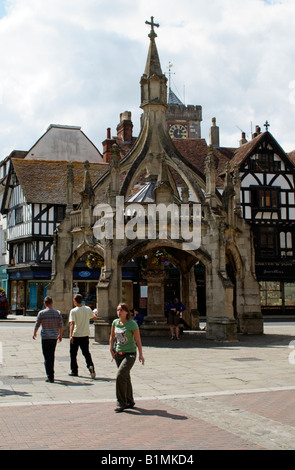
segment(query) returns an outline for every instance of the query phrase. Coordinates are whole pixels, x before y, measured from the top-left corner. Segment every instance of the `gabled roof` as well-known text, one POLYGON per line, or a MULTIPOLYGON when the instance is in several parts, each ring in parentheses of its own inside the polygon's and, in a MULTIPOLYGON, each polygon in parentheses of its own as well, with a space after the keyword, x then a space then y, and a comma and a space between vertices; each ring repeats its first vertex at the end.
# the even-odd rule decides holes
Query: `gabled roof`
POLYGON ((264 134, 266 133, 262 133, 260 134, 259 134, 250 141, 244 144, 235 151, 230 163, 230 168, 231 172, 234 168, 236 164, 240 166, 242 163, 247 157, 255 152, 255 150, 264 139, 264 134))
POLYGON ((261 144, 265 141, 269 142, 277 154, 287 163, 294 164, 288 154, 287 155, 275 138, 274 138, 270 132, 267 131, 259 134, 250 141, 244 144, 235 151, 233 157, 230 161, 230 171, 233 171, 234 167, 236 164, 240 167, 241 165, 247 158, 255 153, 261 144))
POLYGON ((78 161, 83 162, 87 160, 93 163, 100 162, 103 160, 101 154, 94 144, 90 140, 81 130, 81 127, 75 126, 68 126, 51 124, 46 131, 31 148, 27 153, 26 159, 39 159, 59 161, 78 161))
MULTIPOLYGON (((66 205, 67 201, 67 185, 68 161, 53 161, 39 160, 13 159, 12 162, 16 176, 28 203, 40 203, 49 204, 66 205)), ((78 205, 81 201, 80 193, 83 189, 84 177, 84 162, 72 162, 74 177, 74 184, 73 203, 78 205)), ((92 184, 106 172, 108 171, 110 165, 103 163, 90 163, 90 175, 92 184)))

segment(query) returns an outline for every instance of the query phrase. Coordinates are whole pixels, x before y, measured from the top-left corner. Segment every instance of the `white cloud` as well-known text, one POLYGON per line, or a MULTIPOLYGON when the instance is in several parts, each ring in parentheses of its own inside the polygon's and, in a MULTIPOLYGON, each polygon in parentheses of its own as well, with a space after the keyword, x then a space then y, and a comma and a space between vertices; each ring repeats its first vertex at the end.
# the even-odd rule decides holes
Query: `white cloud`
POLYGON ((89 138, 100 148, 109 126, 114 134, 121 111, 132 110, 136 134, 139 130, 140 78, 144 70, 149 43, 148 37, 149 29, 144 23, 152 14, 160 24, 157 41, 163 72, 167 72, 168 63, 173 62, 173 83, 182 96, 184 88, 186 104, 200 104, 203 108, 202 136, 207 139, 212 116, 216 116, 220 129, 222 145, 236 146, 240 137, 240 128, 249 134, 251 124, 263 126, 266 119, 271 123, 270 130, 287 152, 295 147, 295 137, 292 124, 295 112, 295 105, 290 98, 291 90, 288 85, 295 79, 295 63, 293 58, 295 1, 291 0, 278 1, 248 0, 195 0, 182 0, 181 4, 175 0, 79 0, 7 0, 8 14, 0 20, 0 95, 2 99, 0 106, 0 154, 3 159, 12 149, 29 149, 51 123, 80 125, 89 138))

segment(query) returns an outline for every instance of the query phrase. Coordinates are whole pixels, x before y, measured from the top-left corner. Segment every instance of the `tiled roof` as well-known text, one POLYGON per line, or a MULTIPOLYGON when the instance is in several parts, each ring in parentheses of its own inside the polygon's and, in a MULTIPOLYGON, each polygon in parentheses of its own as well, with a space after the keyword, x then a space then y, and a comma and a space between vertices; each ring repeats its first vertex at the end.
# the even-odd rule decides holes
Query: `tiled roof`
MULTIPOLYGON (((64 161, 28 160, 18 159, 14 158, 12 161, 14 169, 26 199, 27 203, 38 203, 66 205, 67 190, 66 192, 67 182, 68 162, 64 161)), ((73 162, 74 185, 73 200, 74 204, 79 204, 81 201, 80 193, 83 188, 85 167, 83 162, 73 162)), ((104 163, 90 163, 90 175, 92 184, 105 173, 108 171, 109 165, 104 163)))
POLYGON ((173 143, 182 156, 204 175, 205 169, 205 160, 207 155, 208 149, 205 139, 173 139, 173 143))
POLYGON ((233 170, 235 165, 237 164, 239 165, 243 162, 245 158, 253 152, 255 148, 260 142, 260 141, 264 139, 265 133, 260 133, 250 141, 242 145, 236 150, 232 159, 231 158, 230 167, 231 172, 233 170))
MULTIPOLYGON (((175 146, 182 155, 188 161, 194 166, 203 174, 205 174, 205 163, 208 152, 208 147, 205 139, 188 139, 182 140, 174 139, 173 142, 175 146)), ((214 147, 213 152, 215 158, 216 172, 216 184, 219 186, 223 186, 223 182, 221 178, 220 180, 219 174, 222 173, 225 167, 226 163, 232 159, 234 155, 236 149, 232 148, 214 147)))

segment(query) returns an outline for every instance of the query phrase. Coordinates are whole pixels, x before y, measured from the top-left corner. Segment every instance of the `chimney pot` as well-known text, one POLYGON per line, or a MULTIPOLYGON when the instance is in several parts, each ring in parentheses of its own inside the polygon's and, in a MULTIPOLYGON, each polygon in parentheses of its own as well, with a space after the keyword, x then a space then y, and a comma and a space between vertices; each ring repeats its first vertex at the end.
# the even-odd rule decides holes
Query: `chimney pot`
POLYGON ((131 142, 132 140, 132 136, 133 124, 131 120, 131 112, 127 111, 126 111, 120 114, 120 122, 117 127, 117 137, 121 140, 125 142, 131 142))

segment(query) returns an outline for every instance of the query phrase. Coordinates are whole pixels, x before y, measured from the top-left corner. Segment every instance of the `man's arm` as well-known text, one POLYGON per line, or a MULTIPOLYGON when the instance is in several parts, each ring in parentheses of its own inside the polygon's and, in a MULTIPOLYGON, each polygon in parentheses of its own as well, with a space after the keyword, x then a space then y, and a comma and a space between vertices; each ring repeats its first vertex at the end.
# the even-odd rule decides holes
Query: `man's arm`
POLYGON ((35 340, 37 336, 37 332, 40 326, 41 322, 41 317, 39 313, 37 316, 37 317, 34 329, 33 336, 32 338, 35 340))
POLYGON ((63 329, 62 326, 59 330, 58 342, 61 342, 62 340, 62 335, 63 329))
POLYGON ((73 337, 72 335, 74 330, 75 322, 73 321, 71 322, 70 322, 69 326, 69 330, 70 342, 73 343, 73 337))

